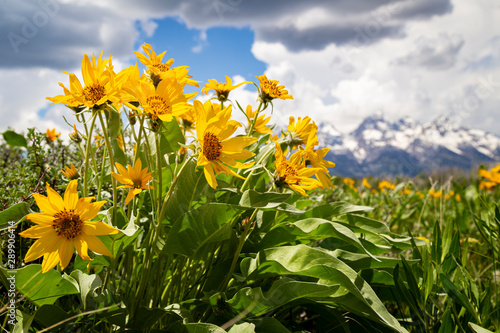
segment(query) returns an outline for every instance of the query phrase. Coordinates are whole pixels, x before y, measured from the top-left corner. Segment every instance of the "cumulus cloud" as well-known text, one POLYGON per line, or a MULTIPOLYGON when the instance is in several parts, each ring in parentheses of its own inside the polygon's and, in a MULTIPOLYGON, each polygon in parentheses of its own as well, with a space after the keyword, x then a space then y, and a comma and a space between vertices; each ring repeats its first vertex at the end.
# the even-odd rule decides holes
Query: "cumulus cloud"
POLYGON ((430 70, 440 70, 447 69, 455 65, 458 54, 464 43, 464 39, 459 35, 449 35, 445 33, 441 33, 438 38, 428 38, 422 37, 417 40, 415 50, 406 55, 395 60, 395 64, 400 65, 407 65, 424 67, 430 70))

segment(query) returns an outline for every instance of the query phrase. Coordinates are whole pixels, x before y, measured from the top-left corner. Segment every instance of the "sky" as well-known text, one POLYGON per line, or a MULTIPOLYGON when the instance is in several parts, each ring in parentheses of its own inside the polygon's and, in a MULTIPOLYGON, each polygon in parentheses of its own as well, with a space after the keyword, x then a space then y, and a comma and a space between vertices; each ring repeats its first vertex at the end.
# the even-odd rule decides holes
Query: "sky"
MULTIPOLYGON (((164 59, 175 58, 174 66, 187 65, 193 78, 201 83, 198 93, 209 78, 224 82, 226 74, 236 82, 248 80, 258 82, 255 76, 263 74, 285 86, 295 99, 274 102, 272 121, 280 126, 287 125, 289 116, 302 117, 309 116, 317 122, 328 122, 341 132, 346 133, 355 129, 365 117, 377 113, 391 121, 407 116, 424 123, 443 115, 449 117, 451 123, 466 127, 482 129, 500 135, 500 42, 500 2, 496 0, 274 0, 121 0, 0 0, 0 133, 9 128, 21 132, 32 126, 41 131, 54 127, 63 134, 69 133, 74 119, 70 110, 61 105, 50 105, 45 97, 63 94, 59 82, 68 86, 68 76, 61 71, 74 73, 81 78, 81 62, 83 55, 104 52, 105 57, 111 55, 116 71, 138 62, 133 51, 140 51, 142 43, 150 43, 157 53, 168 51, 164 59)), ((256 87, 246 84, 231 93, 230 98, 244 105, 250 104, 256 107, 256 87)))

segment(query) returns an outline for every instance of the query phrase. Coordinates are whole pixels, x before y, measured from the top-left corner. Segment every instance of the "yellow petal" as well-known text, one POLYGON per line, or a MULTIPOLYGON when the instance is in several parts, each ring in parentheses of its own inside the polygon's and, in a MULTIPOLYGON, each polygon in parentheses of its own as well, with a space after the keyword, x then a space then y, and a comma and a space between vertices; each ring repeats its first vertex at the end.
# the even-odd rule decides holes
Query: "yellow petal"
POLYGON ((93 260, 89 257, 88 252, 88 245, 85 239, 86 239, 84 234, 81 234, 75 238, 74 241, 74 246, 76 250, 80 257, 84 260, 93 260))
POLYGON ((41 225, 36 225, 18 234, 21 236, 27 238, 39 238, 44 237, 46 233, 55 232, 51 225, 47 224, 39 224, 41 225))
POLYGON ((118 230, 111 226, 105 223, 101 222, 84 222, 83 225, 82 230, 83 234, 90 235, 104 235, 115 234, 119 232, 118 230))
POLYGON ((39 193, 34 193, 33 196, 40 210, 46 213, 51 215, 55 215, 59 210, 54 207, 46 196, 38 194, 39 193))
POLYGON ((49 184, 47 184, 47 193, 49 202, 55 207, 57 207, 58 210, 63 210, 64 208, 64 202, 62 198, 55 190, 51 188, 49 184))
POLYGON ((47 272, 57 265, 57 263, 61 261, 60 260, 59 254, 57 250, 55 250, 49 253, 45 253, 42 265, 42 273, 46 273, 47 272))
POLYGON ((76 180, 77 179, 70 181, 68 185, 64 194, 64 204, 66 208, 66 209, 70 210, 71 209, 75 209, 76 205, 78 201, 77 185, 78 181, 76 180))
POLYGON ((100 254, 105 255, 110 257, 114 257, 112 253, 108 250, 101 240, 94 236, 84 236, 84 238, 88 245, 88 248, 94 252, 100 254))
POLYGON ((257 138, 251 137, 232 137, 221 142, 223 151, 234 152, 241 152, 242 149, 247 146, 257 141, 257 138))
POLYGON ((27 215, 26 214, 26 219, 38 224, 42 224, 46 225, 47 224, 51 225, 54 219, 54 216, 44 213, 32 213, 27 215))
POLYGON ((128 204, 133 198, 135 196, 133 188, 132 190, 131 188, 128 192, 127 196, 125 200, 125 204, 128 205, 128 204))
POLYGON ((100 209, 106 202, 107 201, 100 201, 92 203, 83 203, 79 200, 76 210, 80 213, 80 217, 82 221, 87 221, 93 219, 98 213, 100 209))
POLYGON ((60 245, 59 250, 60 263, 61 269, 63 269, 67 267, 73 255, 74 251, 74 247, 73 240, 63 239, 60 245))
POLYGON ((204 173, 207 181, 210 186, 215 189, 216 187, 217 189, 217 182, 214 173, 213 166, 210 164, 208 164, 204 166, 204 173))

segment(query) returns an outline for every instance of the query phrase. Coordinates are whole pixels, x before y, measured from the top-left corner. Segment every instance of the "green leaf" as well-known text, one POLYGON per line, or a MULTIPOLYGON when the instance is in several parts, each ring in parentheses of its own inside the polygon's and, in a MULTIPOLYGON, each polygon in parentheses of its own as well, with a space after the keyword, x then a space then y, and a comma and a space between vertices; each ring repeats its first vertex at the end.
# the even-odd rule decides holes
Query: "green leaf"
POLYGON ((6 130, 8 131, 3 132, 3 137, 7 144, 11 146, 19 146, 27 148, 27 141, 23 135, 18 134, 15 132, 11 130, 6 130))
POLYGON ((464 307, 470 315, 474 316, 475 320, 478 322, 480 322, 478 315, 469 301, 469 299, 462 294, 458 289, 455 284, 451 281, 449 277, 442 273, 439 275, 444 288, 450 297, 458 304, 464 307))
POLYGON ((250 322, 255 324, 256 333, 290 333, 290 331, 284 326, 275 318, 269 317, 265 317, 254 320, 250 322))
POLYGON ((258 246, 259 249, 267 248, 284 244, 289 244, 296 241, 307 242, 314 240, 319 240, 330 237, 338 238, 359 249, 367 254, 376 260, 365 248, 351 229, 341 224, 318 218, 309 218, 292 223, 279 225, 268 232, 258 246))
POLYGON ((248 280, 257 280, 270 275, 301 275, 319 279, 317 284, 331 287, 340 286, 339 292, 323 301, 330 299, 332 303, 345 309, 364 316, 401 332, 407 332, 387 310, 368 283, 361 278, 355 271, 346 264, 333 256, 332 252, 317 248, 312 248, 305 245, 297 245, 295 246, 285 246, 263 250, 258 253, 255 258, 244 258, 241 263, 241 270, 248 280))
POLYGON ((34 320, 44 327, 49 327, 67 319, 70 317, 63 309, 55 305, 45 304, 38 309, 35 314, 34 320))
POLYGON ((213 324, 205 323, 188 323, 183 326, 187 331, 185 332, 190 333, 226 333, 226 331, 221 328, 220 327, 213 324))
POLYGON ((487 329, 481 327, 473 323, 469 322, 468 324, 471 329, 476 333, 493 333, 493 332, 487 329))
POLYGON ((292 195, 288 193, 282 193, 270 192, 262 193, 252 190, 246 190, 243 194, 238 204, 243 207, 256 208, 262 208, 260 209, 269 208, 274 208, 278 206, 292 195))
POLYGON ((167 253, 176 253, 185 255, 191 258, 195 257, 203 246, 209 243, 226 240, 230 238, 232 228, 231 223, 240 211, 236 207, 226 204, 212 203, 214 204, 205 204, 197 209, 188 211, 185 215, 178 219, 172 227, 168 235, 163 250, 167 253))
POLYGON ((21 202, 12 206, 7 209, 0 212, 0 230, 5 230, 14 225, 19 221, 26 215, 29 213, 28 206, 25 202, 21 202), (16 223, 11 223, 15 221, 16 223))
POLYGON ((283 306, 284 305, 298 299, 305 298, 311 299, 314 298, 324 298, 335 295, 339 292, 339 285, 333 285, 329 286, 311 282, 298 281, 285 277, 274 282, 269 290, 264 293, 260 287, 253 288, 247 287, 242 289, 236 293, 228 303, 238 312, 247 311, 255 316, 259 316, 283 306))
POLYGON ((233 325, 228 332, 229 333, 255 333, 255 324, 244 322, 245 323, 241 323, 233 325))
POLYGON ((113 159, 115 163, 117 162, 125 166, 128 162, 124 152, 120 147, 117 139, 120 135, 122 122, 121 123, 120 113, 114 110, 110 109, 106 109, 106 114, 108 122, 108 135, 110 142, 113 155, 113 159))
POLYGON ((365 232, 370 232, 376 234, 391 234, 390 230, 387 224, 383 222, 370 218, 354 214, 348 214, 347 219, 350 226, 356 227, 365 232))
POLYGON ((75 286, 65 279, 55 270, 51 270, 45 273, 42 273, 42 266, 37 264, 32 264, 17 270, 15 275, 16 281, 16 288, 24 295, 32 301, 38 306, 41 306, 45 304, 53 304, 58 298, 66 295, 77 294, 78 292, 75 286))
POLYGON ((359 206, 355 205, 345 202, 333 202, 329 203, 314 207, 314 208, 307 210, 301 218, 307 218, 312 217, 328 219, 335 216, 344 215, 348 213, 361 212, 367 212, 373 210, 373 208, 364 206, 359 206))
POLYGON ((77 280, 80 287, 80 294, 84 309, 88 309, 88 303, 91 303, 90 300, 88 302, 87 299, 89 292, 92 296, 92 292, 103 284, 99 276, 95 274, 90 275, 86 274, 79 270, 71 272, 71 276, 77 280))
POLYGON ((203 171, 196 171, 196 162, 192 161, 189 161, 182 173, 178 177, 177 181, 168 201, 166 209, 165 216, 172 224, 185 214, 189 210, 192 208, 194 202, 202 200, 211 201, 214 197, 214 191, 206 181, 203 171))

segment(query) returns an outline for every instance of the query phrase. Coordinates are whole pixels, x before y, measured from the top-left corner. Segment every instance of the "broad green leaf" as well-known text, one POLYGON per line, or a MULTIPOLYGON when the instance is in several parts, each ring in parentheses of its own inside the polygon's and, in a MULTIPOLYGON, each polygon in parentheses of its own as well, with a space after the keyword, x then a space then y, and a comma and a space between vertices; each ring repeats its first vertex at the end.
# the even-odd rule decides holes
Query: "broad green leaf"
POLYGON ((328 219, 335 216, 344 215, 348 213, 361 212, 365 212, 373 210, 373 208, 364 206, 359 206, 355 205, 345 202, 333 202, 314 207, 308 210, 307 210, 301 218, 307 218, 312 217, 328 219))
POLYGON ((257 333, 290 333, 290 331, 284 326, 275 318, 271 317, 263 317, 256 320, 252 320, 251 323, 255 324, 255 328, 257 333))
POLYGON ((349 293, 349 295, 337 295, 335 301, 339 306, 343 306, 353 312, 361 314, 368 318, 379 322, 401 332, 406 332, 384 306, 371 287, 351 268, 346 264, 333 256, 331 252, 320 248, 312 248, 305 245, 297 245, 295 246, 285 246, 263 250, 258 253, 255 258, 245 258, 241 263, 241 271, 248 280, 257 280, 267 276, 276 275, 302 275, 319 279, 317 284, 328 286, 340 286, 342 290, 349 293))
POLYGON ((493 332, 487 329, 481 327, 473 323, 469 322, 468 324, 471 329, 476 333, 493 333, 493 332))
POLYGON ((238 312, 248 311, 252 314, 256 316, 262 315, 268 312, 276 309, 295 300, 303 298, 324 298, 335 295, 340 292, 346 294, 339 289, 339 285, 331 285, 331 286, 310 282, 298 281, 285 277, 274 282, 269 290, 264 293, 260 287, 253 288, 247 287, 237 292, 234 297, 227 302, 238 312))
POLYGON ((228 333, 255 333, 255 324, 244 322, 242 323, 238 323, 234 325, 229 329, 228 333))
POLYGON ((208 184, 202 170, 198 171, 196 169, 196 162, 190 160, 178 177, 174 188, 171 193, 166 207, 165 216, 172 224, 185 214, 189 210, 192 208, 194 202, 201 200, 210 201, 214 196, 214 191, 208 184))
POLYGON ((18 134, 15 132, 11 130, 6 130, 8 131, 3 132, 3 137, 7 144, 11 146, 19 146, 27 148, 27 141, 23 135, 18 134))
POLYGON ((89 300, 86 300, 90 292, 91 295, 94 290, 102 285, 102 282, 99 276, 95 274, 90 275, 86 274, 79 270, 71 272, 71 276, 77 280, 80 287, 80 294, 84 309, 88 309, 88 303, 93 303, 89 300))
POLYGON ((290 244, 297 241, 302 242, 309 242, 313 240, 319 240, 330 237, 338 238, 357 248, 366 253, 374 258, 364 247, 352 230, 341 224, 318 218, 308 218, 292 223, 279 225, 268 232, 264 237, 260 244, 258 244, 258 249, 268 248, 285 244, 290 244))
POLYGON ((370 232, 376 234, 390 234, 391 232, 387 224, 383 222, 370 218, 354 214, 347 214, 347 221, 351 226, 356 227, 365 232, 370 232))
POLYGON ((264 209, 267 208, 274 208, 278 206, 290 197, 290 193, 278 193, 272 192, 260 193, 256 191, 252 190, 246 190, 243 194, 238 204, 243 207, 256 208, 264 209))
POLYGON ((167 253, 176 253, 185 255, 193 259, 200 249, 206 244, 213 242, 226 240, 230 237, 232 228, 231 223, 240 211, 232 205, 215 203, 213 204, 206 204, 196 209, 188 211, 183 217, 177 220, 169 232, 163 250, 167 253))
MULTIPOLYGON (((375 257, 379 260, 374 260, 372 257, 365 254, 351 252, 339 249, 338 249, 331 252, 333 256, 341 260, 347 264, 356 271, 359 271, 365 269, 373 269, 390 268, 394 268, 397 264, 402 263, 400 259, 383 256, 375 257)), ((409 260, 408 262, 412 264, 418 263, 418 260, 409 260)))
POLYGON ((226 333, 226 331, 221 328, 220 327, 213 324, 205 323, 187 323, 189 324, 184 324, 183 326, 187 331, 185 332, 190 333, 226 333))
POLYGON ((13 226, 26 215, 29 213, 28 206, 25 202, 21 202, 12 206, 7 209, 0 212, 0 231, 8 228, 13 226), (11 222, 16 222, 14 224, 11 222))
POLYGON ((78 290, 70 282, 63 278, 61 276, 56 270, 51 270, 43 274, 41 265, 36 264, 32 264, 17 270, 15 275, 16 281, 16 288, 24 295, 32 301, 38 306, 41 306, 45 304, 53 304, 58 298, 66 295, 77 294, 78 290))
POLYGON ((49 327, 67 319, 71 316, 61 308, 55 305, 45 304, 38 309, 35 314, 34 320, 44 327, 49 327))
POLYGON ((146 328, 150 328, 152 326, 161 318, 168 312, 167 310, 158 308, 149 308, 141 306, 137 314, 136 318, 137 318, 134 324, 133 328, 141 329, 142 330, 146 328))

